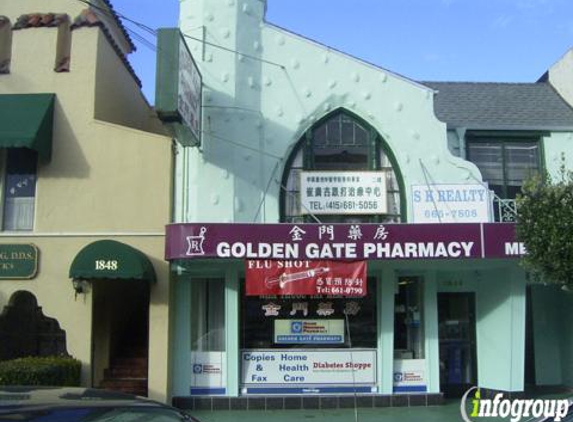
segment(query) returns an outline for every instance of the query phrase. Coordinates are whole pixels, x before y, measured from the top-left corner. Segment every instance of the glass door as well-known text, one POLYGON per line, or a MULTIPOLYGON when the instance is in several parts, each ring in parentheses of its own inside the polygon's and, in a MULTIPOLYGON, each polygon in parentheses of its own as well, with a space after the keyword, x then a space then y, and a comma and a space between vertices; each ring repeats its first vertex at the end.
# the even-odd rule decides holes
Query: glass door
POLYGON ((466 390, 476 385, 477 375, 476 342, 475 304, 475 293, 438 293, 439 342, 440 366, 440 380, 441 388, 446 397, 461 397, 466 390))

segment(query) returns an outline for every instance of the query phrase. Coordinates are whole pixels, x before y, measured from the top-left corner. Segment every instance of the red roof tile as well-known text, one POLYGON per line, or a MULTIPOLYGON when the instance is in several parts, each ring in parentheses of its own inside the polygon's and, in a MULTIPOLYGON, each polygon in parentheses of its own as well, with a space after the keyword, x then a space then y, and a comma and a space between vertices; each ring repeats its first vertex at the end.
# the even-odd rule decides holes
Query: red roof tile
POLYGON ((25 14, 20 16, 17 20, 13 27, 14 30, 24 29, 28 28, 47 27, 56 27, 70 19, 67 14, 43 13, 34 13, 32 14, 25 14))

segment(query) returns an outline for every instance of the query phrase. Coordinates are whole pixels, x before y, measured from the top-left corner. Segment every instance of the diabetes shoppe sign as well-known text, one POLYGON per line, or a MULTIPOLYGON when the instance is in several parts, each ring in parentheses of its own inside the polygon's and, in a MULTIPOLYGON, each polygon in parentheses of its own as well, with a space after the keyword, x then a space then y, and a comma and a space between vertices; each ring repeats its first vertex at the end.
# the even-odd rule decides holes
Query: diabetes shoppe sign
POLYGON ((345 350, 299 351, 286 349, 284 350, 244 350, 241 354, 241 376, 242 392, 247 394, 251 393, 280 394, 316 392, 369 392, 374 391, 376 383, 376 350, 361 349, 345 350))
POLYGON ((222 259, 275 260, 330 260, 447 259, 512 258, 517 258, 523 254, 524 249, 515 239, 515 224, 488 223, 480 224, 476 223, 454 224, 443 223, 439 224, 241 224, 172 224, 167 226, 166 260, 215 258, 222 259))

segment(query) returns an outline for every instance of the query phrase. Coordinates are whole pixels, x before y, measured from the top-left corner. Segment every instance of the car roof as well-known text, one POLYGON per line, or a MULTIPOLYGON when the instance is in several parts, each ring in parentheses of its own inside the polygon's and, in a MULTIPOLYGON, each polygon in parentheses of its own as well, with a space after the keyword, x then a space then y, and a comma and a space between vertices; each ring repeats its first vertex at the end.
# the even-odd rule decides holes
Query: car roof
POLYGON ((4 407, 16 408, 21 407, 50 405, 66 407, 73 407, 77 406, 86 407, 115 406, 143 406, 172 408, 161 403, 124 393, 98 389, 71 387, 40 387, 34 386, 30 387, 20 386, 16 386, 10 387, 0 386, 0 411, 4 407))

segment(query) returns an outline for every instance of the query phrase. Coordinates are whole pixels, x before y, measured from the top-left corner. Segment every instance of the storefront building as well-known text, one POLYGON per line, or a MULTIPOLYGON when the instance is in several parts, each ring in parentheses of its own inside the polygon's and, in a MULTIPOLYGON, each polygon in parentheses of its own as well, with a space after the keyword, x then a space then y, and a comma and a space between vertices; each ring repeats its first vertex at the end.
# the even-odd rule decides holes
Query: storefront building
POLYGON ((164 260, 164 226, 171 216, 172 141, 142 95, 138 81, 125 58, 135 47, 107 2, 101 2, 102 9, 91 9, 81 2, 55 1, 38 2, 7 0, 2 2, 0 21, 0 189, 2 230, 0 236, 0 361, 25 356, 70 355, 82 362, 82 385, 127 390, 166 401, 168 390, 169 267, 164 260))
MULTIPOLYGON (((567 168, 573 168, 573 110, 557 91, 562 88, 549 77, 532 84, 484 84, 420 83, 372 65, 264 21, 265 1, 190 0, 181 3, 181 30, 203 78, 201 147, 182 148, 177 156, 175 187, 175 222, 167 227, 166 250, 174 281, 171 389, 176 404, 187 407, 232 408, 344 407, 355 392, 364 405, 423 405, 439 402, 443 394, 456 396, 473 386, 516 393, 530 384, 540 384, 551 358, 544 347, 543 328, 528 317, 533 307, 542 316, 552 292, 530 286, 518 258, 525 250, 515 239, 513 223, 499 223, 515 217, 514 198, 524 180, 535 171, 557 172, 563 155, 567 168)), ((567 384, 565 371, 546 384, 567 384)))

